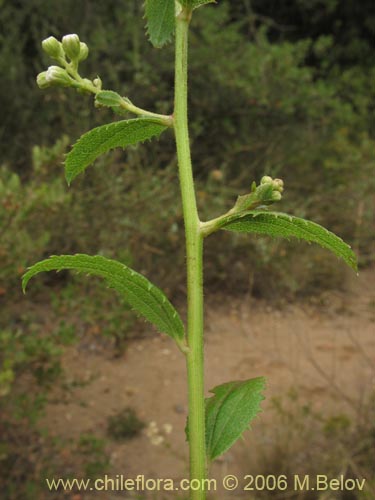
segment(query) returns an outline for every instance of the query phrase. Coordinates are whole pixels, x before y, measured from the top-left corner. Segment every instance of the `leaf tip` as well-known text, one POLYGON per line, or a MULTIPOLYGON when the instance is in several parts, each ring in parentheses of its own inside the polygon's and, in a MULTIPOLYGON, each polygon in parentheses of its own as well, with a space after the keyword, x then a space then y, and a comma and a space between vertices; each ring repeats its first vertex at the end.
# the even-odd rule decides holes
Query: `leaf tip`
POLYGON ((68 170, 66 164, 65 165, 65 179, 69 188, 71 185, 71 183, 75 176, 73 173, 68 170))
POLYGON ((30 279, 28 275, 29 273, 30 272, 26 272, 22 277, 22 283, 21 281, 22 290, 23 294, 26 294, 26 290, 29 279, 30 279))

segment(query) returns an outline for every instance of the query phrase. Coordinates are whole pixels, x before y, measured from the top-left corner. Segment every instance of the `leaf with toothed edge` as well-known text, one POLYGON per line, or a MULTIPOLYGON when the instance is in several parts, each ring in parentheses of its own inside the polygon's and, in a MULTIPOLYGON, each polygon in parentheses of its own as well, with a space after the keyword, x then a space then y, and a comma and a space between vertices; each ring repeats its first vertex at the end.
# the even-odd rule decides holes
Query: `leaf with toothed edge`
POLYGON ((31 266, 22 278, 22 287, 24 292, 29 281, 32 277, 41 272, 55 270, 72 270, 83 273, 104 278, 110 288, 115 289, 133 309, 153 324, 162 332, 167 334, 180 344, 184 338, 184 326, 178 313, 162 291, 141 275, 120 262, 100 256, 91 256, 83 254, 71 255, 52 256, 31 266))
POLYGON ((175 0, 146 0, 145 5, 145 16, 147 20, 147 33, 153 46, 159 48, 161 47, 170 41, 173 35, 175 26, 175 0))
POLYGON ((292 237, 315 243, 331 251, 338 257, 342 259, 353 269, 357 271, 357 260, 355 255, 350 246, 339 237, 318 224, 311 221, 296 217, 284 213, 255 210, 253 211, 247 211, 229 216, 220 223, 220 229, 238 232, 248 233, 263 234, 278 237, 283 237, 288 239, 292 237))
POLYGON ((208 460, 213 460, 225 452, 242 436, 243 432, 249 428, 249 424, 258 414, 261 411, 260 404, 264 397, 262 393, 265 387, 265 381, 264 377, 259 377, 248 380, 229 382, 216 387, 210 391, 214 395, 206 400, 206 449, 208 460))
POLYGON ((112 149, 119 147, 126 148, 127 146, 136 144, 160 135, 167 127, 150 118, 135 118, 137 119, 124 120, 97 127, 86 133, 75 143, 72 149, 67 155, 65 161, 65 174, 68 184, 88 166, 101 155, 112 149))

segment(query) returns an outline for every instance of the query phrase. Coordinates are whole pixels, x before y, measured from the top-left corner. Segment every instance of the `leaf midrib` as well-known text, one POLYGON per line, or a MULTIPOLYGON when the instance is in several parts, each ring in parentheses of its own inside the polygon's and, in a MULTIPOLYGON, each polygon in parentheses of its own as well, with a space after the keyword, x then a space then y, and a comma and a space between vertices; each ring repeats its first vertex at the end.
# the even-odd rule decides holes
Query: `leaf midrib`
MULTIPOLYGON (((110 273, 107 269, 103 268, 104 263, 102 262, 100 256, 82 256, 82 258, 90 260, 92 262, 79 263, 80 253, 76 256, 55 256, 56 259, 61 259, 68 258, 67 263, 59 262, 54 265, 52 261, 48 259, 44 263, 53 265, 51 269, 43 269, 40 271, 69 269, 74 271, 83 272, 87 272, 91 275, 98 275, 104 279, 112 289, 115 285, 125 294, 130 295, 132 301, 136 300, 141 302, 148 312, 149 316, 155 316, 161 326, 157 326, 173 337, 175 334, 180 340, 183 336, 183 326, 175 309, 163 292, 156 287, 144 277, 140 274, 119 262, 108 260, 103 257, 108 265, 114 267, 117 271, 124 272, 131 276, 136 276, 137 281, 133 281, 127 277, 123 281, 110 273), (147 295, 151 295, 154 303, 155 310, 144 299, 140 299, 138 295, 130 288, 126 288, 124 281, 137 288, 147 295), (166 300, 161 302, 157 295, 158 291, 166 300), (69 261, 75 258, 78 260, 74 263, 69 261), (160 309, 165 313, 165 318, 161 313, 160 309), (147 289, 150 283, 151 289, 147 289), (173 316, 174 312, 177 315, 173 316)), ((37 272, 32 274, 28 280, 36 274, 37 272)))

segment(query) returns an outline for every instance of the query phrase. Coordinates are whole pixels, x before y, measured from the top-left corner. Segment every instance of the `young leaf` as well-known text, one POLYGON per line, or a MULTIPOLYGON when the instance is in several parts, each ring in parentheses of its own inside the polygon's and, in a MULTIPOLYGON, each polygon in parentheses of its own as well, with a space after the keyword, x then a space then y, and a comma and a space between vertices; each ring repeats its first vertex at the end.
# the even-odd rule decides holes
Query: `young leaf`
POLYGON ((173 35, 175 26, 175 0, 146 0, 145 5, 145 15, 147 19, 147 31, 150 41, 155 47, 159 48, 170 41, 173 35))
POLYGON ((293 237, 307 241, 316 243, 325 248, 333 252, 337 257, 342 258, 352 269, 357 270, 357 262, 356 257, 350 246, 337 236, 323 227, 311 221, 277 212, 273 212, 257 211, 256 210, 241 213, 235 216, 229 216, 221 227, 223 229, 233 231, 260 234, 266 234, 272 236, 288 238, 293 237))
POLYGON ((265 387, 265 380, 262 376, 251 380, 230 382, 218 386, 211 390, 214 395, 206 400, 206 440, 207 458, 212 461, 229 449, 237 440, 249 426, 250 423, 261 410, 260 403, 264 399, 262 392, 265 387))
POLYGON ((95 97, 95 102, 98 104, 102 106, 113 107, 120 106, 120 105, 122 101, 122 97, 117 93, 113 91, 108 91, 104 90, 97 93, 95 97))
POLYGON ((75 144, 66 157, 65 162, 65 174, 69 185, 73 179, 102 154, 117 147, 126 147, 146 140, 159 135, 167 128, 151 118, 137 118, 135 119, 125 120, 116 122, 95 128, 83 135, 75 144))
POLYGON ((22 282, 23 291, 25 291, 27 284, 32 277, 41 272, 54 270, 59 271, 65 269, 69 269, 89 275, 98 276, 104 278, 108 286, 116 290, 134 310, 156 326, 160 331, 167 334, 180 344, 184 337, 184 327, 180 317, 175 309, 161 290, 156 287, 142 275, 134 271, 120 262, 99 256, 90 256, 82 254, 70 255, 53 256, 30 267, 23 277, 22 282))

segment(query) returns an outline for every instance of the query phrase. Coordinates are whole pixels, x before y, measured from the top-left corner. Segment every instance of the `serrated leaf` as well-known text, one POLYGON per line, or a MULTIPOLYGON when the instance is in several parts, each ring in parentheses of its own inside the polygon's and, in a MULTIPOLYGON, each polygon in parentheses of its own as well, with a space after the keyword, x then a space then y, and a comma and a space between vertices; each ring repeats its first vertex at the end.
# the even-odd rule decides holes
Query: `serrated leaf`
POLYGON ((265 380, 262 376, 251 380, 229 382, 216 387, 210 391, 215 395, 206 400, 206 451, 208 460, 213 460, 229 449, 238 439, 249 426, 250 423, 261 410, 260 403, 264 399, 262 392, 265 387, 265 380))
POLYGON ((147 33, 151 42, 155 47, 159 48, 161 47, 170 41, 174 33, 175 25, 175 0, 146 0, 145 5, 145 14, 147 21, 147 33))
POLYGON ((167 334, 180 344, 184 337, 184 326, 178 313, 162 291, 151 283, 148 279, 121 263, 101 256, 92 256, 81 254, 69 255, 53 256, 30 267, 23 277, 22 282, 23 291, 25 292, 27 284, 32 277, 41 272, 55 270, 74 270, 78 272, 104 278, 108 286, 116 290, 134 310, 156 326, 160 331, 167 334))
POLYGON ((352 269, 357 270, 357 260, 355 255, 350 246, 339 237, 318 224, 311 221, 289 215, 284 213, 259 211, 255 210, 233 216, 229 216, 222 224, 221 229, 239 232, 262 234, 278 237, 283 237, 288 239, 292 237, 310 242, 314 242, 331 251, 338 257, 344 260, 352 269))
POLYGON ((167 127, 149 118, 137 118, 135 119, 125 120, 112 123, 95 128, 83 135, 74 145, 72 149, 65 158, 65 173, 68 184, 88 166, 102 154, 117 147, 126 147, 152 138, 161 134, 167 127))

